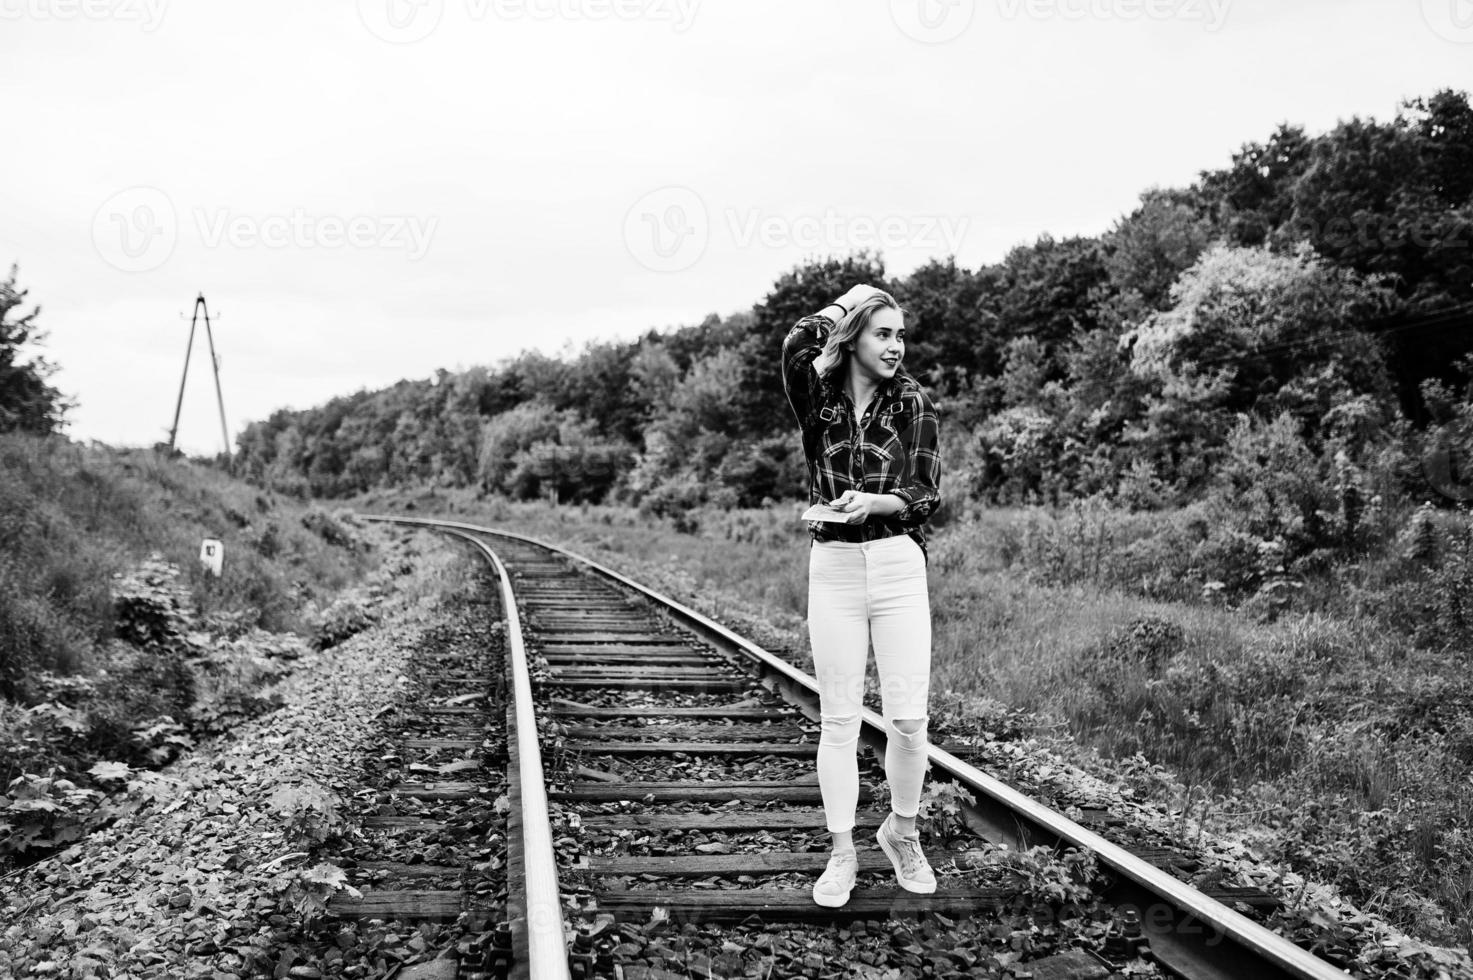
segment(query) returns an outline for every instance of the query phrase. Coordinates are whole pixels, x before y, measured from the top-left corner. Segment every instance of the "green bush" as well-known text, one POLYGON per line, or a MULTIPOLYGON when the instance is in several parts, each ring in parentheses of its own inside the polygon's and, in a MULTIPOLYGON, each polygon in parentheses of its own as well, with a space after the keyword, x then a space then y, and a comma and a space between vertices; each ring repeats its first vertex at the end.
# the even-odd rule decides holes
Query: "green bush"
POLYGON ((707 486, 691 471, 683 471, 676 476, 662 483, 641 499, 638 509, 642 515, 672 518, 680 522, 680 529, 687 533, 692 533, 699 528, 699 521, 694 515, 695 510, 708 500, 707 486))
POLYGON ((13 858, 38 851, 48 851, 80 839, 86 831, 86 820, 101 794, 94 790, 81 787, 50 769, 44 776, 24 774, 10 781, 0 799, 0 856, 13 858))
POLYGON ((358 547, 358 540, 349 530, 331 516, 320 509, 312 508, 302 516, 301 522, 304 527, 318 536, 331 546, 354 550, 358 547))
POLYGON ((305 851, 320 846, 346 829, 348 825, 343 809, 343 800, 336 792, 326 786, 309 779, 302 782, 278 786, 267 801, 274 818, 280 821, 289 846, 305 851))
POLYGON ((1428 503, 1411 513, 1386 561, 1376 568, 1356 593, 1368 608, 1392 626, 1405 632, 1419 647, 1452 653, 1473 649, 1473 565, 1473 528, 1464 512, 1442 516, 1428 503))
POLYGON ((27 679, 43 671, 70 671, 76 668, 84 653, 88 641, 71 619, 43 596, 30 591, 30 582, 21 576, 9 556, 0 553, 0 696, 14 700, 27 699, 27 679))
POLYGON ((327 610, 322 613, 313 634, 312 643, 317 650, 325 650, 372 626, 376 621, 376 616, 355 594, 338 597, 327 610))

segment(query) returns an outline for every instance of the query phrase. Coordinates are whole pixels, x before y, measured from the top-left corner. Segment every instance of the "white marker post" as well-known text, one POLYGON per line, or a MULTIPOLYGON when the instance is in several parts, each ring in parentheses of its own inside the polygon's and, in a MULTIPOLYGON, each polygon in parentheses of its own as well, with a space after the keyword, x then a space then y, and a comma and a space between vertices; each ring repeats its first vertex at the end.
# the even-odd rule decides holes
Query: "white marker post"
POLYGON ((222 573, 223 553, 223 543, 217 539, 203 539, 200 556, 201 563, 206 566, 215 577, 220 577, 222 573))

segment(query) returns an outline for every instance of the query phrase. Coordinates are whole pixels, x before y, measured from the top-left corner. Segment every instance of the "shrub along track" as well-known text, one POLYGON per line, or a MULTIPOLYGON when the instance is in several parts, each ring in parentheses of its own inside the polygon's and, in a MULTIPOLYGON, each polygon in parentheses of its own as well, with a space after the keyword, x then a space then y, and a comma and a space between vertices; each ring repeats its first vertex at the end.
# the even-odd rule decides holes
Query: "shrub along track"
MULTIPOLYGON (((887 809, 870 787, 883 784, 884 719, 866 708, 858 834, 860 876, 848 905, 835 910, 814 904, 810 888, 827 861, 828 840, 814 765, 818 734, 817 690, 809 676, 704 617, 593 562, 514 533, 436 520, 363 515, 367 519, 438 529, 473 545, 498 570, 508 652, 492 701, 505 697, 508 742, 510 975, 535 977, 840 976, 967 976, 1009 970, 1037 978, 1102 977, 1134 960, 1136 967, 1187 977, 1344 977, 1341 971, 1255 924, 1249 916, 1275 899, 1253 888, 1197 892, 1177 877, 1192 869, 1189 858, 1152 843, 1104 810, 1087 811, 1078 823, 1010 789, 969 764, 965 746, 932 745, 930 778, 956 787, 965 824, 978 838, 962 848, 925 844, 940 885, 932 896, 902 891, 872 837, 887 809), (1073 890, 1066 878, 1042 888, 1007 861, 975 858, 1025 852, 1041 844, 1093 855, 1073 868, 1102 871, 1098 888, 1073 890)), ((468 716, 478 680, 457 668, 446 675, 427 735, 405 742, 406 750, 455 755, 492 730, 452 731, 443 719, 468 716)), ((461 891, 401 888, 366 893, 355 914, 401 918, 458 916, 467 898, 461 891)), ((478 782, 397 785, 395 798, 458 806, 487 793, 478 782)), ((402 882, 419 873, 401 865, 392 872, 402 882)), ((450 881, 449 866, 423 875, 450 881)), ((354 905, 339 900, 333 909, 351 915, 354 905)))

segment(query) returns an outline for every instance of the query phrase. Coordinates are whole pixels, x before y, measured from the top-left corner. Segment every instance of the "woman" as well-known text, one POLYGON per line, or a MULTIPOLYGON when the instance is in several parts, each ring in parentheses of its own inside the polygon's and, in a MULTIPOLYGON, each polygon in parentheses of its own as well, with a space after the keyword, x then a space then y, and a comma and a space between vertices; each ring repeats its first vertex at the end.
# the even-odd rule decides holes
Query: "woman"
POLYGON ((939 504, 938 416, 929 396, 900 365, 904 352, 904 312, 890 295, 872 286, 858 284, 829 306, 796 322, 783 342, 784 389, 800 428, 809 471, 811 503, 825 502, 848 515, 844 521, 810 521, 808 620, 816 676, 820 689, 821 732, 816 769, 832 844, 827 868, 814 884, 813 897, 819 905, 837 907, 847 903, 858 870, 853 834, 859 786, 857 748, 868 648, 873 641, 888 738, 884 764, 892 805, 875 836, 905 890, 934 893, 936 880, 920 846, 915 822, 926 765, 931 632, 924 525, 939 504))

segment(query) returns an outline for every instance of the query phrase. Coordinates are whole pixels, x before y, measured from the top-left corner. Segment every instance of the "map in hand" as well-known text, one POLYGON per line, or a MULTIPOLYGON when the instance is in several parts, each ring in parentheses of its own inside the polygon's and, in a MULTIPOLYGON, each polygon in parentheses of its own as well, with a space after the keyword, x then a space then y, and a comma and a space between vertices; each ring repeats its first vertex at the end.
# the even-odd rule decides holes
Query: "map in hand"
POLYGON ((839 510, 822 503, 813 505, 801 515, 800 520, 807 521, 813 520, 846 523, 850 521, 852 514, 839 510))

